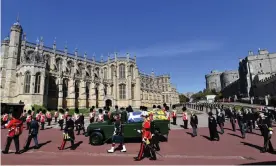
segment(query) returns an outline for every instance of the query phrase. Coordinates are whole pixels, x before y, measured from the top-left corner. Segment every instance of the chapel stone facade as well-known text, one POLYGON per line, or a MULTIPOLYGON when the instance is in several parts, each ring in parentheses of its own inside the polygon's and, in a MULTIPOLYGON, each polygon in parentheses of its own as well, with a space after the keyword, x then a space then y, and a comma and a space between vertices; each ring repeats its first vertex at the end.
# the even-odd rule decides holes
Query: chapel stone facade
POLYGON ((166 103, 170 105, 179 103, 179 96, 175 87, 172 86, 169 75, 156 76, 153 72, 149 75, 140 73, 136 61, 136 57, 131 58, 129 54, 123 57, 119 57, 115 52, 114 58, 109 57, 104 61, 102 56, 100 61, 96 61, 93 55, 92 59, 87 58, 86 52, 83 56, 79 56, 77 48, 73 54, 68 52, 66 45, 64 50, 57 50, 55 40, 52 47, 44 46, 43 39, 37 40, 36 43, 28 42, 18 19, 11 27, 10 35, 3 40, 1 44, 1 62, 0 66, 1 70, 1 102, 8 103, 17 103, 21 100, 28 107, 35 104, 44 106, 49 109, 64 108, 88 108, 92 106, 101 107, 107 105, 112 106, 117 105, 120 107, 125 107, 129 105, 136 108, 142 105, 150 107, 154 104, 159 105, 166 103))

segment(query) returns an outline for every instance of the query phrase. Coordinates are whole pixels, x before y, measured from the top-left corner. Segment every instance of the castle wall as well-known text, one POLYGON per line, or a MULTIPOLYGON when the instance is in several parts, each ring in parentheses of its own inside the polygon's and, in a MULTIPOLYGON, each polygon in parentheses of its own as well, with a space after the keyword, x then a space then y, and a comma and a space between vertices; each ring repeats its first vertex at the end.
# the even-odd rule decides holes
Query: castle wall
POLYGON ((217 92, 221 91, 221 84, 220 77, 222 73, 220 72, 215 71, 211 71, 211 73, 206 75, 205 77, 206 81, 206 89, 213 90, 214 88, 217 92))
POLYGON ((227 71, 223 72, 220 76, 221 84, 221 89, 223 89, 232 83, 239 79, 239 75, 238 71, 227 71))

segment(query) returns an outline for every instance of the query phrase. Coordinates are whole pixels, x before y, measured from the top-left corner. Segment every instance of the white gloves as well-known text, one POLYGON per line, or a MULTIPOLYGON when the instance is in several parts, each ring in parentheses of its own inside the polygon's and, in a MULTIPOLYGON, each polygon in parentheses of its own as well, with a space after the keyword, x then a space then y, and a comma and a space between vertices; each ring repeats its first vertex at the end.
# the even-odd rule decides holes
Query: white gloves
POLYGON ((269 131, 269 134, 272 135, 273 133, 273 131, 269 131))
POLYGON ((154 135, 155 134, 150 135, 153 137, 154 135))
POLYGON ((116 135, 116 132, 114 131, 113 135, 116 135))
POLYGON ((138 133, 141 133, 141 130, 137 130, 138 133))
POLYGON ((144 138, 141 140, 144 142, 146 142, 146 139, 144 138))

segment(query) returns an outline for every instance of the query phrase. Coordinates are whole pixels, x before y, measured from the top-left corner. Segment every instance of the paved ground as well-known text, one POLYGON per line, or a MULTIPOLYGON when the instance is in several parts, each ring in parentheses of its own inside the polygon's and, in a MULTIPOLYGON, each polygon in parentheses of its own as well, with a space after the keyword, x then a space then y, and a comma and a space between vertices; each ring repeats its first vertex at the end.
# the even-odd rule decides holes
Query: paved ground
MULTIPOLYGON (((158 156, 158 161, 152 161, 145 159, 139 162, 133 161, 133 157, 137 155, 139 148, 139 143, 127 143, 127 153, 122 153, 118 151, 113 154, 107 154, 106 150, 110 148, 110 144, 106 144, 101 146, 92 146, 88 144, 88 139, 82 135, 76 137, 76 142, 82 141, 76 150, 67 149, 63 151, 59 151, 57 148, 61 143, 62 135, 61 131, 54 129, 48 129, 40 132, 39 139, 39 143, 47 143, 37 150, 30 150, 20 155, 10 154, 1 155, 2 159, 0 164, 9 165, 35 165, 33 164, 42 165, 50 164, 59 165, 67 165, 71 164, 78 165, 86 165, 90 164, 105 165, 116 164, 116 165, 137 164, 141 165, 148 164, 156 165, 193 164, 197 165, 214 164, 220 165, 225 164, 239 164, 252 163, 264 161, 276 161, 276 155, 267 153, 263 154, 259 154, 259 149, 263 142, 262 136, 257 135, 261 132, 257 130, 253 131, 257 134, 247 134, 247 139, 244 140, 239 137, 240 133, 238 131, 235 133, 227 129, 225 134, 221 136, 221 141, 217 142, 212 142, 205 138, 208 134, 208 129, 203 127, 204 128, 199 128, 199 136, 194 138, 185 132, 191 132, 191 129, 173 130, 171 131, 169 137, 169 142, 161 142, 161 153, 163 157, 158 156)), ((1 148, 5 145, 7 130, 1 130, 1 148)), ((20 138, 20 147, 23 147, 27 136, 25 131, 20 138)), ((274 135, 273 141, 275 147, 276 145, 276 137, 274 135)), ((11 151, 15 151, 13 142, 11 146, 11 151)), ((229 128, 229 124, 227 124, 225 128, 229 128)))

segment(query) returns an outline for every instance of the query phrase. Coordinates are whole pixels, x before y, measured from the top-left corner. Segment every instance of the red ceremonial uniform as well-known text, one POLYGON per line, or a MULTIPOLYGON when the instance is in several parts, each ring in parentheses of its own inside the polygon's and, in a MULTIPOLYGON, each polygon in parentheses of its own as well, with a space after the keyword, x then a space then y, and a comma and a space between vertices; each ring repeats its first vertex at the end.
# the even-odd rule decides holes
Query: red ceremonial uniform
POLYGON ((103 122, 104 118, 103 119, 103 114, 99 114, 98 117, 98 122, 103 122))
POLYGON ((54 117, 58 117, 59 115, 57 111, 54 113, 54 117))
POLYGON ((50 112, 48 112, 47 111, 46 116, 48 119, 52 119, 52 116, 50 112))
POLYGON ((8 116, 8 114, 4 114, 2 118, 2 119, 4 122, 8 121, 9 114, 8 116))
POLYGON ((184 119, 182 120, 188 120, 188 117, 186 112, 183 112, 182 118, 184 119))
POLYGON ((9 121, 9 123, 5 124, 5 127, 10 129, 9 130, 8 137, 14 137, 16 135, 20 135, 22 132, 23 128, 22 121, 18 119, 13 118, 9 121))
POLYGON ((45 116, 46 115, 42 114, 40 116, 40 121, 41 123, 45 123, 45 116))
POLYGON ((36 114, 36 120, 39 121, 40 121, 40 117, 41 115, 40 114, 36 114))
POLYGON ((142 127, 142 138, 147 139, 151 139, 150 124, 150 123, 149 119, 147 119, 143 122, 142 127))
POLYGON ((32 115, 27 115, 26 121, 27 123, 31 122, 32 118, 32 115))

